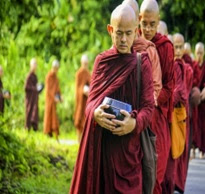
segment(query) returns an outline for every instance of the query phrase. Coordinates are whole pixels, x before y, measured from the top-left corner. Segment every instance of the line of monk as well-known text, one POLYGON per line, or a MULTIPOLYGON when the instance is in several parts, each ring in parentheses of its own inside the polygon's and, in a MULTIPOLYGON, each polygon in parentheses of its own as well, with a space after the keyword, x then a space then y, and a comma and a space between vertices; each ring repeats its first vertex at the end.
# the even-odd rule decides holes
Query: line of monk
POLYGON ((171 194, 175 191, 184 193, 191 147, 193 147, 191 155, 192 158, 196 147, 201 151, 200 157, 203 158, 205 151, 205 121, 204 117, 205 107, 205 85, 204 44, 200 42, 196 44, 195 51, 195 62, 189 43, 185 43, 183 35, 179 33, 172 35, 168 33, 168 29, 166 23, 160 20, 159 7, 156 0, 144 0, 141 5, 140 10, 136 0, 124 0, 121 5, 115 8, 111 15, 110 23, 106 28, 112 40, 112 45, 110 49, 101 53, 96 57, 93 69, 85 113, 85 121, 81 141, 70 189, 70 194, 105 194, 123 193, 128 194, 144 193, 142 186, 143 181, 142 172, 142 163, 143 153, 139 140, 140 132, 150 125, 152 130, 156 136, 156 151, 157 155, 156 178, 155 187, 151 193, 158 194, 171 194), (174 139, 171 135, 171 128, 173 120, 173 111, 179 107, 184 107, 187 116, 183 121, 185 125, 184 147, 181 155, 175 159, 172 154, 171 147, 171 143, 174 139), (131 104, 133 108, 132 112, 120 111, 125 116, 123 121, 117 120, 114 115, 106 113, 106 109, 110 106, 102 104, 104 97, 110 97, 131 104), (138 110, 136 105, 137 99, 137 68, 136 53, 141 53, 142 57, 141 71, 142 75, 141 84, 142 89, 140 99, 140 107, 138 110))

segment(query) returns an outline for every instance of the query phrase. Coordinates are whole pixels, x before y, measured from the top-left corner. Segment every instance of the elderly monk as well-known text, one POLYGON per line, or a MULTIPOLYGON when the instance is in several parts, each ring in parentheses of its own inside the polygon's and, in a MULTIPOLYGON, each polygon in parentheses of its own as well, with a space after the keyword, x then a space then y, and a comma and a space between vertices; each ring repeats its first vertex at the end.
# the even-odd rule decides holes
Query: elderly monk
MULTIPOLYGON (((196 61, 193 62, 193 68, 194 76, 192 93, 195 92, 196 100, 195 107, 193 107, 193 111, 192 115, 193 121, 193 142, 194 146, 199 148, 200 150, 202 143, 202 137, 201 130, 199 127, 199 118, 198 113, 199 115, 198 106, 199 102, 200 104, 200 93, 199 86, 200 86, 202 70, 205 62, 204 63, 203 57, 204 59, 204 44, 200 42, 196 44, 195 49, 195 53, 196 61)), ((195 156, 195 148, 193 151, 193 156, 195 156)), ((201 157, 203 157, 203 153, 201 151, 200 156, 201 157)))
MULTIPOLYGON (((154 95, 155 104, 157 107, 157 99, 161 90, 162 86, 162 76, 161 69, 160 65, 159 58, 157 51, 154 44, 150 41, 147 40, 143 38, 138 35, 135 40, 133 46, 134 50, 141 53, 143 52, 147 52, 151 62, 152 66, 152 75, 153 79, 154 95)), ((137 2, 135 1, 137 0, 124 0, 122 4, 127 4, 131 6, 135 12, 136 16, 136 24, 138 27, 139 21, 139 7, 137 2)))
POLYGON ((91 78, 90 73, 88 69, 88 59, 87 55, 83 54, 81 58, 81 65, 80 69, 76 72, 75 78, 76 82, 75 89, 76 93, 75 98, 75 107, 74 120, 74 124, 77 130, 78 140, 80 142, 84 126, 85 118, 85 110, 87 98, 88 96, 90 81, 91 78))
MULTIPOLYGON (((175 59, 174 65, 175 75, 175 86, 173 96, 173 106, 175 107, 179 107, 183 106, 186 107, 187 112, 188 110, 188 99, 187 95, 186 76, 186 67, 184 62, 182 59, 184 51, 184 38, 181 34, 177 33, 173 35, 173 40, 175 59)), ((175 161, 172 157, 171 151, 170 153, 164 180, 162 184, 162 193, 165 194, 173 193, 176 183, 176 186, 182 190, 184 189, 185 182, 186 178, 188 161, 189 136, 189 125, 185 125, 187 126, 186 131, 185 149, 181 156, 177 159, 175 161)), ((188 124, 188 120, 187 118, 187 122, 188 124)))
POLYGON ((164 21, 160 20, 157 28, 157 32, 161 34, 162 35, 166 35, 167 37, 168 33, 168 29, 166 23, 164 21))
POLYGON ((140 145, 140 132, 149 124, 152 114, 154 105, 153 90, 153 83, 151 74, 151 65, 149 60, 147 54, 142 54, 141 74, 141 86, 140 109, 137 111, 137 61, 136 52, 133 51, 132 46, 137 33, 136 18, 134 11, 129 5, 120 5, 112 12, 111 19, 111 23, 107 27, 109 33, 112 39, 113 47, 97 56, 95 62, 91 82, 90 90, 86 110, 86 121, 75 168, 70 190, 70 194, 92 194, 117 193, 142 194, 142 169, 141 165, 142 153, 140 145), (103 110, 110 106, 101 104, 103 100, 107 96, 131 104, 133 111, 129 113, 123 110, 120 111, 125 117, 123 121, 116 120, 114 115, 108 114, 103 110))
POLYGON ((47 74, 45 82, 45 92, 46 96, 45 103, 44 124, 44 133, 47 134, 52 137, 53 133, 56 135, 56 139, 58 140, 59 130, 59 124, 57 116, 56 107, 57 103, 61 101, 60 91, 59 82, 57 77, 57 73, 60 65, 58 60, 54 60, 52 63, 52 70, 47 74))
POLYGON ((1 65, 0 66, 0 115, 3 114, 4 110, 4 99, 9 99, 10 97, 10 96, 9 92, 3 92, 3 84, 1 79, 3 75, 3 69, 1 65))
POLYGON ((159 8, 157 2, 154 0, 144 0, 141 5, 140 10, 140 22, 142 37, 148 40, 151 40, 155 45, 157 49, 160 61, 161 68, 162 74, 162 89, 157 100, 158 106, 155 110, 153 115, 151 127, 157 136, 156 145, 156 150, 158 155, 157 170, 157 179, 156 184, 154 189, 154 193, 162 193, 161 184, 164 178, 165 173, 168 159, 170 150, 170 137, 169 122, 171 122, 171 115, 173 108, 172 101, 172 97, 174 86, 174 70, 173 66, 174 60, 174 55, 173 46, 166 36, 162 36, 161 34, 157 33, 157 27, 159 23, 159 8))
POLYGON ((38 82, 36 74, 35 74, 37 66, 37 62, 35 58, 32 58, 30 61, 30 71, 26 79, 25 88, 25 97, 26 115, 26 121, 25 126, 29 131, 32 127, 35 131, 38 129, 38 97, 37 82, 38 82))

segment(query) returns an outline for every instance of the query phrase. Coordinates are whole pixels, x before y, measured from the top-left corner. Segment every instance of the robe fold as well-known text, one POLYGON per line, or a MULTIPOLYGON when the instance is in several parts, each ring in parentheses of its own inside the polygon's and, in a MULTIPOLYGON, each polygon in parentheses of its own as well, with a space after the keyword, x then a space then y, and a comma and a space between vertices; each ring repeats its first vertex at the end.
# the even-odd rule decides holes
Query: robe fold
POLYGON ((145 39, 141 37, 138 37, 134 42, 133 47, 136 52, 140 52, 140 53, 144 52, 148 52, 147 53, 151 62, 152 68, 153 85, 154 89, 154 96, 155 104, 157 107, 157 99, 159 95, 162 88, 162 74, 160 65, 159 58, 157 51, 154 44, 152 42, 145 39))
POLYGON ((136 111, 137 103, 137 65, 136 53, 134 52, 130 54, 122 54, 118 53, 115 47, 110 49, 97 56, 95 62, 91 82, 90 91, 87 103, 86 112, 86 118, 85 125, 76 163, 72 180, 70 191, 71 194, 108 194, 127 193, 131 194, 142 193, 142 177, 141 160, 143 156, 140 145, 140 133, 150 122, 154 106, 153 89, 153 83, 150 62, 146 54, 142 54, 141 76, 141 86, 140 109, 136 111), (100 105, 106 96, 131 104, 133 109, 131 114, 136 120, 136 128, 129 134, 122 136, 113 135, 112 133, 96 124, 93 119, 94 110, 100 105))
MULTIPOLYGON (((201 102, 198 107, 198 122, 199 130, 201 131, 200 135, 201 133, 201 144, 199 148, 204 154, 205 152, 205 100, 201 101, 201 102)), ((204 63, 201 68, 201 72, 199 86, 200 91, 202 91, 205 87, 205 63, 204 63)))
POLYGON ((25 127, 29 129, 30 129, 33 127, 34 130, 37 130, 38 128, 38 99, 37 82, 37 76, 33 73, 29 73, 26 80, 25 87, 25 93, 26 93, 25 97, 26 115, 26 120, 25 127))
POLYGON ((56 95, 60 95, 60 91, 59 82, 56 73, 52 71, 51 71, 47 74, 45 82, 45 103, 44 122, 44 133, 47 134, 52 135, 52 133, 55 133, 57 137, 59 134, 59 122, 57 117, 56 106, 55 97, 56 95))
POLYGON ((4 111, 4 103, 3 90, 3 84, 0 78, 0 113, 3 113, 4 111))
POLYGON ((157 164, 157 177, 156 184, 154 190, 154 194, 162 193, 161 183, 163 182, 165 173, 170 150, 170 143, 171 145, 170 137, 169 122, 171 122, 171 114, 173 110, 173 101, 174 79, 174 52, 172 44, 167 37, 157 33, 151 41, 155 44, 158 52, 162 74, 162 88, 159 95, 158 100, 157 98, 158 103, 158 107, 155 108, 153 116, 151 125, 152 129, 157 136, 156 145, 156 150, 158 155, 157 164))
POLYGON ((83 130, 85 119, 85 112, 87 97, 83 92, 83 89, 85 85, 89 86, 90 85, 90 81, 91 77, 89 71, 85 68, 82 67, 77 71, 75 81, 76 79, 76 84, 75 89, 76 93, 75 100, 75 107, 74 120, 74 124, 76 128, 82 132, 83 130))

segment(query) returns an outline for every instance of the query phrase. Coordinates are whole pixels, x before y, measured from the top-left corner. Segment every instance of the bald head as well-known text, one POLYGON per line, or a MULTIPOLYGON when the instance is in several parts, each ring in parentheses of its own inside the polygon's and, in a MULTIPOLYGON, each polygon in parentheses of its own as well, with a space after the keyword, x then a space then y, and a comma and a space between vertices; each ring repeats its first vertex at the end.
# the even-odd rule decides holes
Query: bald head
POLYGON ((184 36, 182 34, 178 33, 177 33, 173 35, 173 43, 178 42, 182 42, 184 45, 184 36))
POLYGON ((137 21, 138 20, 139 14, 139 6, 136 0, 124 0, 122 3, 122 5, 127 5, 131 6, 135 13, 136 17, 137 21))
POLYGON ((158 4, 156 0, 144 0, 141 5, 140 9, 140 13, 147 12, 149 12, 159 14, 159 8, 158 4))
POLYGON ((87 68, 88 67, 88 63, 89 61, 88 56, 85 54, 83 54, 81 58, 81 65, 82 67, 87 68))
POLYGON ((183 57, 184 53, 184 38, 182 34, 178 33, 177 33, 173 35, 173 39, 174 51, 175 59, 181 59, 183 57))
POLYGON ((185 41, 184 48, 184 53, 190 55, 191 53, 191 47, 190 43, 186 42, 185 41))
POLYGON ((30 61, 30 70, 31 72, 35 72, 37 67, 37 60, 34 58, 33 57, 30 61))
POLYGON ((124 21, 128 22, 132 21, 134 25, 136 22, 136 16, 134 11, 131 6, 127 4, 126 5, 120 4, 122 5, 117 6, 113 11, 111 15, 111 19, 110 21, 111 25, 116 25, 116 23, 124 22, 124 21))
POLYGON ((164 21, 160 20, 160 21, 157 28, 157 32, 163 35, 168 35, 168 31, 166 23, 164 21))
POLYGON ((111 24, 108 24, 107 28, 108 32, 111 36, 113 44, 117 49, 119 53, 123 53, 123 54, 127 53, 131 53, 131 48, 137 34, 137 22, 135 13, 132 7, 126 4, 122 4, 115 8, 111 15, 111 21, 110 19, 111 24))
POLYGON ((202 42, 198 42, 195 47, 195 51, 196 61, 198 61, 200 67, 203 63, 204 53, 204 44, 202 42))

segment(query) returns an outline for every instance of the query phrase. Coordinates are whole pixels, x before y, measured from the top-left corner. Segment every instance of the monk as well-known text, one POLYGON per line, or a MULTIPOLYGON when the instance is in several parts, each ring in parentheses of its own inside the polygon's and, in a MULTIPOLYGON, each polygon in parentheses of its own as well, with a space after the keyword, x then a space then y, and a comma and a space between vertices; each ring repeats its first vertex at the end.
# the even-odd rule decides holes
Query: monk
POLYGON ((157 49, 160 61, 161 68, 162 74, 162 89, 157 100, 158 107, 156 107, 153 115, 151 127, 157 136, 156 145, 156 150, 158 155, 157 170, 157 179, 154 191, 155 194, 162 193, 161 183, 164 179, 166 168, 170 150, 170 135, 169 124, 171 121, 171 115, 173 108, 172 101, 172 97, 174 86, 174 70, 173 66, 174 56, 173 46, 166 36, 162 36, 161 34, 157 33, 157 27, 159 23, 159 8, 157 2, 154 0, 144 0, 141 5, 140 10, 140 25, 141 29, 142 37, 148 40, 151 40, 155 45, 157 49))
POLYGON ((137 93, 137 61, 136 52, 133 51, 132 46, 137 33, 136 18, 134 11, 129 5, 120 5, 112 12, 111 19, 111 23, 107 27, 109 33, 112 39, 113 47, 97 56, 95 62, 91 82, 90 91, 87 103, 86 112, 86 120, 73 177, 70 190, 70 194, 94 194, 117 193, 142 194, 142 170, 141 165, 142 153, 140 145, 140 132, 149 124, 152 114, 154 105, 153 90, 153 85, 151 69, 151 65, 149 60, 147 54, 142 54, 141 74, 141 86, 140 109, 136 111, 137 93), (114 115, 108 114, 103 110, 110 106, 101 104, 103 100, 107 96, 131 104, 133 111, 129 113, 123 110, 120 111, 125 117, 123 121, 116 120, 114 115))
POLYGON ((81 65, 80 69, 76 72, 75 81, 76 79, 76 85, 75 89, 76 93, 75 104, 74 124, 77 130, 78 139, 79 143, 81 139, 84 126, 85 118, 85 111, 86 103, 88 95, 90 82, 91 77, 90 73, 88 69, 88 59, 87 55, 82 55, 81 60, 81 65))
MULTIPOLYGON (((153 80, 154 94, 155 106, 157 106, 157 99, 159 95, 162 88, 162 77, 161 68, 157 51, 154 44, 150 41, 147 40, 143 38, 138 34, 133 44, 133 47, 136 52, 140 52, 141 53, 146 51, 150 59, 152 66, 152 76, 153 80)), ((136 23, 138 26, 139 22, 139 7, 137 2, 135 1, 137 0, 124 0, 122 4, 126 4, 131 6, 135 12, 136 16, 136 23)))
POLYGON ((10 97, 10 95, 8 91, 4 92, 3 89, 3 84, 1 79, 3 75, 3 69, 1 65, 0 66, 0 115, 2 115, 4 111, 4 101, 5 99, 9 99, 10 97))
POLYGON ((162 35, 166 35, 167 37, 168 33, 168 30, 167 25, 164 21, 160 20, 157 28, 157 32, 161 34, 162 35))
POLYGON ((26 93, 25 97, 26 115, 26 119, 25 126, 29 131, 32 127, 35 132, 38 128, 38 95, 37 84, 38 82, 36 74, 35 74, 37 66, 37 62, 35 58, 32 58, 30 62, 30 71, 26 79, 25 88, 25 93, 26 93))
MULTIPOLYGON (((195 49, 195 53, 196 59, 193 63, 194 80, 193 81, 193 89, 196 94, 194 95, 198 97, 198 94, 200 94, 200 89, 199 89, 202 70, 205 62, 204 63, 203 57, 204 59, 204 44, 200 42, 196 44, 195 49)), ((202 138, 201 130, 199 127, 198 109, 198 105, 200 102, 200 95, 198 100, 198 98, 197 97, 195 101, 197 101, 194 106, 192 114, 193 122, 193 142, 194 146, 193 151, 193 157, 195 157, 195 149, 197 146, 200 150, 202 143, 202 138)), ((202 158, 203 158, 203 154, 201 151, 200 156, 202 158)))
POLYGON ((62 99, 61 99, 59 83, 57 76, 57 73, 60 65, 58 61, 56 60, 54 60, 52 64, 52 70, 47 74, 45 82, 45 91, 46 95, 45 104, 44 123, 44 133, 47 134, 52 137, 54 132, 55 135, 57 140, 58 140, 59 130, 59 122, 57 117, 56 106, 59 101, 60 103, 62 99))
POLYGON ((205 148, 205 130, 204 113, 205 108, 204 97, 205 78, 205 70, 204 51, 204 44, 200 42, 198 43, 197 43, 195 48, 196 48, 195 54, 196 56, 196 64, 198 68, 198 72, 199 82, 198 86, 200 90, 201 94, 201 101, 198 107, 198 134, 195 140, 195 142, 199 139, 200 144, 199 145, 200 154, 200 158, 204 158, 205 148))
MULTIPOLYGON (((175 107, 179 107, 183 106, 186 107, 187 112, 188 110, 188 104, 186 80, 186 67, 183 60, 182 59, 184 51, 184 38, 182 34, 176 33, 173 37, 174 52, 175 58, 174 66, 175 74, 175 86, 173 94, 173 106, 175 107)), ((188 162, 188 158, 189 136, 189 129, 187 124, 186 133, 186 143, 184 151, 182 155, 177 159, 173 159, 171 152, 170 150, 170 154, 169 157, 166 171, 163 183, 162 184, 162 193, 165 194, 173 193, 176 183, 177 187, 179 183, 183 183, 183 187, 186 179, 187 166, 188 162)))

